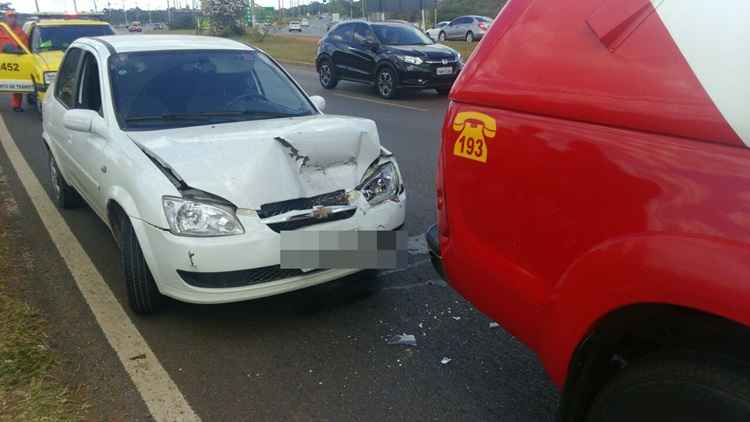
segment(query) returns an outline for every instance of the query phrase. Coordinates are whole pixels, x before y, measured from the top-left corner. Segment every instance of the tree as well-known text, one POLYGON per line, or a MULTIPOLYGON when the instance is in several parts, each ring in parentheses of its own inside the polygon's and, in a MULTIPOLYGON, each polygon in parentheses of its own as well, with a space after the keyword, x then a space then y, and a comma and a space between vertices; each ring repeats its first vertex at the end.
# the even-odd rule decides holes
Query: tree
POLYGON ((243 32, 242 21, 241 22, 246 5, 245 0, 202 0, 202 13, 209 18, 211 30, 214 34, 223 35, 235 34, 243 32))
POLYGON ((439 3, 438 10, 439 20, 450 20, 456 17, 464 15, 478 15, 487 16, 494 19, 507 0, 444 0, 439 3))

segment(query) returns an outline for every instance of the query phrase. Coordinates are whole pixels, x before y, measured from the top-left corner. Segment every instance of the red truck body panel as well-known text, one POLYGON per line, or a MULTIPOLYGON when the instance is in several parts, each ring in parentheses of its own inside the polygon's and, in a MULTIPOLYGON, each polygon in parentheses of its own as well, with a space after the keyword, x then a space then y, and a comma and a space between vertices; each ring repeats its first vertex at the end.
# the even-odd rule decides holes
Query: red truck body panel
POLYGON ((437 180, 440 252, 447 278, 460 293, 536 351, 555 382, 562 386, 575 348, 600 318, 619 308, 638 303, 662 303, 688 307, 750 325, 750 152, 697 76, 650 2, 614 0, 543 1, 511 0, 467 64, 451 93, 452 101, 445 119, 437 180))

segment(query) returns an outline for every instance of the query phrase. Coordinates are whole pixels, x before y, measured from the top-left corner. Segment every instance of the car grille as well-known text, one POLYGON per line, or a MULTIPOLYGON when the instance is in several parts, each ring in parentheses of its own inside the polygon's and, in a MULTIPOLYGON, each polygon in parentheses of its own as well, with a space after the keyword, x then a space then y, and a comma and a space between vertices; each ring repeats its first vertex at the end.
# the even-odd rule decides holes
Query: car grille
MULTIPOLYGON (((262 219, 271 217, 291 211, 300 210, 308 210, 318 206, 350 205, 345 190, 338 190, 333 192, 323 194, 307 198, 300 198, 272 203, 263 204, 257 215, 262 219)), ((268 224, 268 227, 276 232, 292 230, 311 225, 335 221, 350 218, 355 214, 356 210, 333 214, 327 218, 315 219, 303 219, 277 223, 268 224)))
POLYGON ((177 270, 178 275, 188 284, 195 287, 208 288, 225 288, 242 287, 260 284, 314 273, 324 270, 313 270, 306 273, 298 269, 283 269, 278 265, 270 266, 246 270, 222 272, 190 272, 181 270, 177 270))
POLYGON ((267 218, 295 210, 305 210, 310 209, 316 206, 348 205, 348 199, 344 189, 307 198, 300 198, 272 203, 262 205, 258 215, 261 218, 267 218))

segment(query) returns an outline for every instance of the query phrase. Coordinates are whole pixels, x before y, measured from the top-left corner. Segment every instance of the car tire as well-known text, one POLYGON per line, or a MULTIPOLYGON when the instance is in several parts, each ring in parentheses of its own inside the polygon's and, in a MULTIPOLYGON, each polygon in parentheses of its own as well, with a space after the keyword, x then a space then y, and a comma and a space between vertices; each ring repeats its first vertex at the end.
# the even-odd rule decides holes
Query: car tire
POLYGON ((468 42, 473 42, 474 40, 474 36, 472 32, 470 31, 468 31, 466 35, 465 40, 468 42))
POLYGON ((694 422, 700 421, 737 422, 750 420, 750 370, 742 364, 714 357, 685 356, 654 359, 632 364, 615 377, 595 398, 586 418, 586 422, 610 422, 633 421, 646 422, 669 421, 694 422))
POLYGON ((319 80, 322 86, 326 89, 333 89, 337 86, 338 82, 335 71, 335 67, 332 61, 326 58, 321 60, 318 66, 319 80))
POLYGON ((63 209, 73 209, 82 206, 83 201, 78 192, 65 181, 63 175, 61 173, 54 157, 49 150, 49 163, 50 179, 52 186, 53 198, 58 208, 63 209))
POLYGON ((393 99, 398 97, 398 78, 397 74, 393 68, 389 66, 383 66, 378 71, 376 75, 375 87, 380 96, 385 99, 393 99))
POLYGON ((145 260, 143 253, 129 218, 125 215, 121 216, 119 240, 120 245, 121 263, 124 273, 129 306, 134 313, 142 315, 152 314, 162 307, 164 298, 159 291, 145 260))
POLYGON ((438 40, 441 42, 447 41, 446 40, 446 36, 445 32, 440 32, 438 36, 438 40))

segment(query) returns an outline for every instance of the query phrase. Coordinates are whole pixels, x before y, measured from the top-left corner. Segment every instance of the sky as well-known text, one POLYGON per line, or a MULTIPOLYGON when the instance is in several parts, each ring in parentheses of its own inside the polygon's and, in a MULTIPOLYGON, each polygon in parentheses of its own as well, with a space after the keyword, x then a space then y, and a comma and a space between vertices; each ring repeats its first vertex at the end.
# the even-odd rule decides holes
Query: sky
MULTIPOLYGON (((94 10, 94 3, 96 3, 98 9, 101 10, 109 5, 113 8, 122 8, 124 4, 127 8, 138 7, 145 10, 152 9, 165 9, 167 5, 167 0, 76 0, 79 11, 85 11, 94 10)), ((74 11, 74 0, 37 0, 41 12, 59 12, 74 11)), ((36 13, 35 0, 3 0, 10 1, 15 9, 20 12, 27 13, 36 13)), ((169 0, 169 4, 177 4, 181 7, 187 6, 192 6, 194 0, 169 0)), ((277 0, 255 0, 257 5, 270 6, 274 6, 278 4, 277 0)), ((195 0, 195 3, 199 5, 200 0, 195 0)), ((308 3, 308 1, 303 1, 300 3, 308 3)), ((284 2, 289 4, 288 0, 284 2)))

